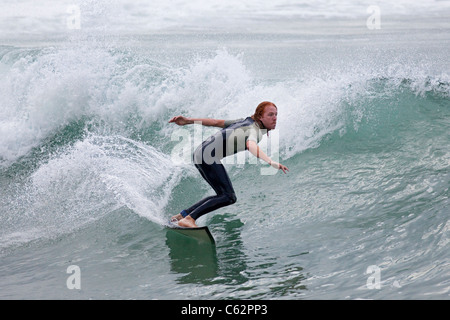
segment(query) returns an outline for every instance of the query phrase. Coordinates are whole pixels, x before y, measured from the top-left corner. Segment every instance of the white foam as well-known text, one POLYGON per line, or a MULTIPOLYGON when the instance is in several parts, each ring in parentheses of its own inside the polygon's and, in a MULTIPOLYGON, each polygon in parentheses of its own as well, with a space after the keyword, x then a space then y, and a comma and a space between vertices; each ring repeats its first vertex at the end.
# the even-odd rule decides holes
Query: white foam
POLYGON ((135 53, 123 53, 90 43, 80 42, 78 46, 68 46, 41 50, 12 50, 2 58, 2 63, 6 71, 3 75, 6 81, 1 82, 0 89, 2 107, 0 111, 0 164, 7 166, 28 153, 57 130, 81 118, 93 118, 126 137, 131 126, 131 130, 139 130, 155 122, 162 123, 161 137, 169 137, 175 126, 166 124, 169 117, 180 114, 189 116, 234 119, 250 116, 260 101, 267 100, 275 102, 279 108, 278 126, 280 130, 282 155, 288 157, 319 144, 322 137, 343 127, 343 103, 351 104, 362 96, 368 96, 367 82, 377 78, 389 78, 394 89, 398 87, 404 79, 410 79, 411 89, 419 94, 432 90, 449 91, 441 82, 449 80, 447 74, 430 78, 428 70, 432 67, 392 64, 381 68, 375 65, 354 64, 349 70, 341 67, 337 73, 332 69, 320 74, 315 70, 305 70, 299 80, 260 82, 243 63, 243 56, 230 54, 227 50, 218 50, 213 57, 199 59, 184 67, 167 67, 141 57, 135 53), (137 119, 130 124, 128 119, 137 119))
MULTIPOLYGON (((63 202, 68 209, 75 207, 74 212, 83 219, 87 219, 95 207, 100 206, 101 211, 109 211, 101 206, 125 206, 142 216, 159 223, 164 222, 163 209, 169 199, 171 189, 177 181, 180 169, 172 165, 169 158, 151 146, 119 136, 99 136, 93 135, 77 143, 63 154, 50 160, 47 164, 41 166, 32 176, 33 186, 44 194, 50 195, 49 200, 57 207, 52 210, 57 214, 69 215, 67 212, 58 212, 63 202)), ((52 204, 49 205, 51 211, 52 204)))

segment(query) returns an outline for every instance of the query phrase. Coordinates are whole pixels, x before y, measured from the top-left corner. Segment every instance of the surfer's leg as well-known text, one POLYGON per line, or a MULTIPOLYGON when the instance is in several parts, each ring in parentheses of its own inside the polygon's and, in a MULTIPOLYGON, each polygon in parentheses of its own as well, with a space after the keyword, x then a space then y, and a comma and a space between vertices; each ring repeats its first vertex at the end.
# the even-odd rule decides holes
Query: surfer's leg
POLYGON ((218 161, 210 165, 206 164, 196 165, 202 176, 211 186, 216 191, 216 195, 205 198, 199 205, 195 205, 188 211, 190 216, 196 220, 201 216, 222 207, 230 205, 236 202, 236 196, 230 179, 223 165, 218 161))
POLYGON ((212 198, 216 197, 215 196, 211 196, 203 199, 198 202, 190 207, 190 208, 183 210, 178 214, 172 217, 171 220, 172 221, 178 221, 186 217, 187 216, 198 207, 212 198))
MULTIPOLYGON (((193 161, 203 178, 209 183, 216 193, 216 195, 204 198, 189 208, 184 210, 179 214, 184 218, 179 221, 179 225, 186 226, 195 226, 195 220, 207 213, 222 207, 232 204, 236 202, 236 196, 228 175, 220 160, 221 154, 220 150, 224 149, 221 139, 217 139, 213 136, 202 143, 195 151, 193 155, 193 161)), ((180 218, 177 214, 174 218, 180 218)))
MULTIPOLYGON (((182 211, 181 215, 192 218, 194 221, 203 215, 222 207, 230 205, 236 202, 236 196, 228 175, 223 165, 218 161, 212 164, 195 164, 202 176, 211 186, 215 190, 216 194, 215 196, 210 196, 201 200, 189 208, 182 211)), ((180 219, 181 225, 183 225, 183 223, 180 219)))

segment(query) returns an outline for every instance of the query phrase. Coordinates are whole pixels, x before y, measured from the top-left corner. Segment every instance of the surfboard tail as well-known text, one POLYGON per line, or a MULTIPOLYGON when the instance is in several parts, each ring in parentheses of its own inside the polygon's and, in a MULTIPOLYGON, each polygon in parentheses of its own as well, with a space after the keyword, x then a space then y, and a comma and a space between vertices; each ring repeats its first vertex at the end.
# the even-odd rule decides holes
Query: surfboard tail
POLYGON ((169 221, 167 228, 189 237, 194 238, 198 240, 212 243, 216 243, 213 236, 209 230, 210 229, 206 226, 191 228, 179 226, 176 222, 169 221))

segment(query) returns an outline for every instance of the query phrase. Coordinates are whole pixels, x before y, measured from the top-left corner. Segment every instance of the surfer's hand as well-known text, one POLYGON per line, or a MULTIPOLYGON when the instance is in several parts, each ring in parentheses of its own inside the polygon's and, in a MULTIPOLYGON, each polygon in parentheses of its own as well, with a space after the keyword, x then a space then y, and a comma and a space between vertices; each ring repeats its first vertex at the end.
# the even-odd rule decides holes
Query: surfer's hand
POLYGON ((285 166, 279 163, 272 161, 271 160, 270 165, 276 169, 282 170, 285 174, 290 170, 285 166))
POLYGON ((175 123, 180 126, 185 126, 183 125, 189 124, 191 123, 188 118, 187 118, 183 116, 175 116, 169 120, 169 123, 175 123))

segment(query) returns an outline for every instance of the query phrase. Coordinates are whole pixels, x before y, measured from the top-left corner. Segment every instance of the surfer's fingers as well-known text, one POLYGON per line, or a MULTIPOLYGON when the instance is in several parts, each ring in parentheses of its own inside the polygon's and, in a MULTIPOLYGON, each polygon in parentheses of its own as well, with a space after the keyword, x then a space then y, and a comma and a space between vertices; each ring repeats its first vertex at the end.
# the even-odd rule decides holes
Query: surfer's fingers
POLYGON ((180 119, 183 120, 183 116, 174 116, 176 117, 172 117, 169 121, 169 123, 173 123, 174 122, 179 125, 180 125, 178 122, 180 119))

